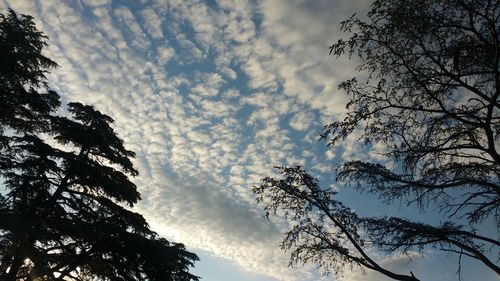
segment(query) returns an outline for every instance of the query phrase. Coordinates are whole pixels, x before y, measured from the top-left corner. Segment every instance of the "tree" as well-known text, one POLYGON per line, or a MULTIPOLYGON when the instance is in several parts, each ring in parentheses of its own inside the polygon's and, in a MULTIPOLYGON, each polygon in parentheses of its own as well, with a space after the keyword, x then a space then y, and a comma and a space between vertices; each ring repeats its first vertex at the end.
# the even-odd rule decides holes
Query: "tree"
POLYGON ((500 243, 497 238, 481 232, 481 225, 492 222, 499 230, 500 180, 500 157, 498 144, 500 135, 500 2, 495 0, 417 1, 375 0, 365 21, 354 16, 341 23, 341 30, 351 34, 347 39, 341 39, 331 46, 330 53, 338 57, 346 53, 360 59, 358 70, 368 74, 366 81, 360 82, 354 78, 338 85, 350 98, 345 119, 326 125, 322 136, 333 147, 353 133, 358 133, 367 145, 382 144, 386 150, 379 152, 386 158, 381 161, 347 161, 336 167, 337 180, 360 191, 376 194, 385 202, 401 201, 422 211, 427 210, 438 212, 445 216, 446 221, 438 225, 397 217, 360 217, 353 211, 335 200, 335 191, 320 188, 317 180, 299 167, 281 167, 282 178, 264 178, 262 185, 253 188, 259 202, 263 202, 268 213, 280 213, 297 223, 288 233, 281 247, 292 250, 291 263, 315 262, 334 274, 348 264, 377 271, 395 280, 418 280, 412 273, 405 275, 397 274, 382 267, 368 254, 370 249, 377 248, 388 253, 418 251, 431 247, 477 260, 500 275, 500 267, 493 256, 498 256, 500 243))
POLYGON ((187 271, 198 258, 195 254, 186 251, 183 245, 165 240, 152 231, 143 217, 119 204, 124 202, 131 207, 141 198, 136 186, 128 177, 139 175, 131 161, 135 153, 126 149, 123 142, 116 134, 111 126, 113 119, 90 106, 77 103, 69 103, 67 108, 71 117, 57 116, 54 111, 60 107, 59 96, 48 87, 45 75, 56 64, 42 54, 47 37, 37 30, 30 16, 23 15, 19 16, 10 9, 6 15, 0 15, 0 45, 2 64, 0 75, 2 101, 0 115, 0 125, 2 138, 0 172, 3 187, 0 196, 0 279, 8 281, 29 280, 199 280, 187 271))
MULTIPOLYGON (((0 148, 5 148, 11 139, 4 135, 6 129, 22 132, 26 131, 43 132, 48 130, 48 121, 46 116, 58 108, 60 104, 58 95, 48 87, 45 75, 49 69, 56 67, 56 63, 43 55, 41 51, 47 45, 45 41, 47 37, 37 30, 30 16, 19 17, 11 10, 9 14, 0 14, 0 66, 0 97, 2 101, 0 105, 0 148)), ((1 160, 9 160, 2 155, 1 160)))

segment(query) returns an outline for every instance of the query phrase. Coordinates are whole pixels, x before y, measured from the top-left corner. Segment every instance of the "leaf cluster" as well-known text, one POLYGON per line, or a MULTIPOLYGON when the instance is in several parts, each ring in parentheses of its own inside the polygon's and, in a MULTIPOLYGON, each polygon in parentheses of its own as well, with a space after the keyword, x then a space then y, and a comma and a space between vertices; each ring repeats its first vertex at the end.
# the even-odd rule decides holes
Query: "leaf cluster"
POLYGON ((500 96, 499 64, 500 47, 497 33, 500 29, 500 9, 498 1, 390 1, 382 0, 373 2, 368 23, 353 17, 342 23, 343 30, 354 34, 348 39, 339 41, 331 47, 332 53, 338 56, 346 52, 361 58, 360 70, 368 72, 370 78, 362 83, 353 78, 339 85, 350 96, 347 118, 325 126, 323 136, 332 147, 359 128, 363 130, 361 138, 367 143, 381 143, 387 149, 384 155, 391 165, 384 165, 355 161, 346 163, 339 168, 339 180, 361 183, 353 185, 360 189, 380 194, 386 200, 402 199, 425 207, 428 201, 436 201, 444 212, 451 216, 464 217, 472 224, 480 223, 492 215, 499 224, 500 156, 497 150, 500 136, 500 96), (450 195, 458 191, 462 196, 453 196, 457 200, 450 200, 450 195))

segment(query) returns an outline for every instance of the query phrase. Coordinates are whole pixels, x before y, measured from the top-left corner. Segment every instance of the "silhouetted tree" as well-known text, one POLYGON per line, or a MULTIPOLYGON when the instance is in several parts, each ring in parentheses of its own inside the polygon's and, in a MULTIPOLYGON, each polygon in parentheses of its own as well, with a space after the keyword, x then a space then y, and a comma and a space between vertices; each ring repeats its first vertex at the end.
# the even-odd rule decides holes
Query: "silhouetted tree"
POLYGON ((1 52, 0 91, 2 101, 0 105, 1 152, 0 173, 1 184, 0 197, 0 279, 5 281, 32 280, 197 280, 188 270, 198 258, 195 254, 186 251, 182 244, 172 243, 160 237, 151 230, 143 217, 121 206, 120 201, 132 207, 140 198, 137 188, 128 177, 139 175, 131 161, 134 153, 125 149, 123 142, 110 126, 114 119, 88 106, 73 102, 68 105, 69 117, 57 116, 54 112, 60 105, 58 94, 48 87, 44 74, 56 64, 42 54, 47 37, 37 30, 30 16, 23 15, 19 16, 10 9, 6 14, 0 15, 0 48, 1 52))
POLYGON ((300 168, 281 168, 282 178, 267 178, 253 190, 268 211, 281 213, 298 223, 283 240, 283 248, 292 250, 292 263, 315 262, 333 272, 340 270, 348 263, 377 271, 395 280, 418 280, 412 275, 398 275, 383 268, 367 254, 367 250, 374 247, 390 253, 397 251, 405 253, 430 247, 478 260, 499 275, 498 255, 500 243, 497 238, 481 233, 481 224, 493 222, 498 231, 500 224, 500 156, 499 152, 500 120, 500 2, 496 0, 455 1, 437 0, 377 0, 373 4, 365 22, 354 16, 343 22, 341 29, 350 33, 349 39, 342 39, 331 46, 331 54, 338 56, 347 53, 360 59, 359 70, 368 74, 366 81, 360 83, 355 78, 341 83, 339 87, 350 96, 345 119, 326 126, 322 136, 332 147, 357 132, 367 145, 382 144, 386 150, 380 152, 386 159, 377 162, 363 161, 347 161, 337 167, 337 180, 344 182, 360 191, 376 194, 385 202, 399 200, 420 209, 443 214, 447 220, 438 226, 399 217, 381 217, 363 218, 334 199, 335 192, 320 188, 316 180, 300 168))
MULTIPOLYGON (((48 115, 60 106, 59 96, 47 86, 45 74, 48 70, 57 66, 55 62, 44 56, 41 52, 46 45, 47 37, 37 30, 30 16, 25 16, 18 18, 14 12, 10 11, 9 13, 0 15, 0 81, 1 85, 0 92, 0 141, 0 148, 7 148, 10 138, 5 135, 5 130, 12 130, 16 132, 43 132, 48 130, 48 115)), ((2 156, 1 160, 8 161, 2 156)))

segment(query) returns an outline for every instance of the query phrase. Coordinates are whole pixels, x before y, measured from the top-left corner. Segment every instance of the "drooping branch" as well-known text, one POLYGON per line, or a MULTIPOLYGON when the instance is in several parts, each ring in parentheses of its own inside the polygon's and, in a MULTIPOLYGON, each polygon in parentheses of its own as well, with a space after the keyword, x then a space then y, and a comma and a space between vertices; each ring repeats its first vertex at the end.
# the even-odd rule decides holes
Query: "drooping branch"
POLYGON ((387 251, 392 252, 399 250, 408 251, 415 248, 421 251, 425 246, 430 246, 447 251, 458 251, 453 249, 455 247, 464 252, 470 257, 474 258, 480 261, 488 267, 500 274, 500 268, 483 253, 485 248, 474 241, 491 243, 493 247, 500 247, 500 242, 494 239, 486 237, 464 230, 461 226, 448 222, 443 223, 440 227, 436 227, 426 224, 414 222, 406 219, 392 217, 390 218, 380 217, 382 218, 369 218, 363 219, 363 225, 375 245, 387 251))
POLYGON ((260 186, 256 186, 252 189, 257 196, 257 201, 264 204, 267 216, 271 213, 281 214, 299 224, 287 233, 282 245, 283 249, 293 249, 291 260, 295 263, 313 261, 324 267, 326 271, 336 273, 347 264, 355 264, 381 273, 395 280, 418 281, 413 274, 405 275, 395 273, 383 267, 369 256, 363 246, 364 242, 358 231, 360 220, 354 212, 333 198, 336 192, 321 189, 316 180, 299 167, 279 167, 283 177, 283 179, 265 178, 260 186))

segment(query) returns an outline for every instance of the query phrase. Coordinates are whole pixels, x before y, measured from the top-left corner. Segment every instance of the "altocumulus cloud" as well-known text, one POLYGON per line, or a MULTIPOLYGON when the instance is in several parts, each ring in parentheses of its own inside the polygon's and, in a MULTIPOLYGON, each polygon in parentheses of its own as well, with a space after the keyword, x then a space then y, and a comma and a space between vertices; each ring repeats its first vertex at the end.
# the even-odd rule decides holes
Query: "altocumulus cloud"
MULTIPOLYGON (((144 199, 137 207, 160 233, 193 249, 200 249, 230 260, 248 270, 284 280, 306 280, 314 275, 309 270, 287 269, 287 258, 277 247, 287 222, 263 220, 261 211, 256 206, 250 190, 262 177, 272 175, 272 165, 302 165, 327 174, 331 167, 321 163, 334 157, 333 153, 325 154, 324 146, 313 141, 324 123, 343 114, 345 101, 342 95, 335 95, 337 82, 351 75, 353 69, 346 61, 330 59, 327 54, 329 43, 335 38, 339 19, 366 5, 363 1, 356 2, 359 7, 344 1, 334 4, 330 1, 239 1, 234 0, 200 1, 195 0, 181 1, 56 1, 4 0, 2 5, 34 16, 40 29, 50 36, 48 55, 61 65, 50 77, 52 83, 65 100, 75 100, 94 105, 115 119, 115 127, 130 149, 137 153, 136 164, 142 174, 136 180, 144 199)), ((361 279, 353 273, 351 280, 361 279)))

